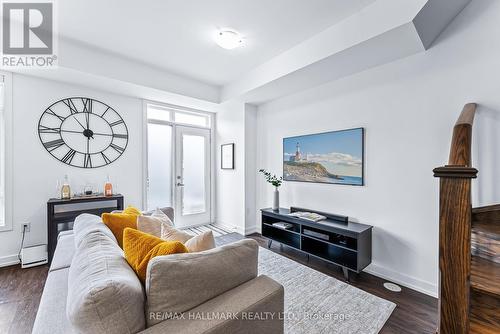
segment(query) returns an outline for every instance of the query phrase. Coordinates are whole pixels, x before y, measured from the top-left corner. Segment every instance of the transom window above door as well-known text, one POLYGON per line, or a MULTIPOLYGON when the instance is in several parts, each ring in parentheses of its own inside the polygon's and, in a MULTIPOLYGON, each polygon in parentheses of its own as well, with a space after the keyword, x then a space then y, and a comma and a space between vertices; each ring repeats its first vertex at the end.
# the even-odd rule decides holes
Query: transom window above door
POLYGON ((153 120, 164 121, 184 125, 208 128, 211 128, 210 115, 205 113, 194 111, 187 110, 183 109, 178 109, 175 107, 153 104, 155 103, 147 103, 147 116, 148 120, 153 120))

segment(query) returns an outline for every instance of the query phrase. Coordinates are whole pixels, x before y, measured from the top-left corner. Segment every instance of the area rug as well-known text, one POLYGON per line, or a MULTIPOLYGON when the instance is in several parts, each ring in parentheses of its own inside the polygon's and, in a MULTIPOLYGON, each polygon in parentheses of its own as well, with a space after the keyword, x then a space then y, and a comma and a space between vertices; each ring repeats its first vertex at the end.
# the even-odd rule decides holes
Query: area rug
POLYGON ((395 308, 395 304, 354 287, 278 254, 272 252, 259 246, 259 274, 267 275, 283 285, 285 292, 285 333, 290 334, 309 333, 370 334, 379 332, 395 308))

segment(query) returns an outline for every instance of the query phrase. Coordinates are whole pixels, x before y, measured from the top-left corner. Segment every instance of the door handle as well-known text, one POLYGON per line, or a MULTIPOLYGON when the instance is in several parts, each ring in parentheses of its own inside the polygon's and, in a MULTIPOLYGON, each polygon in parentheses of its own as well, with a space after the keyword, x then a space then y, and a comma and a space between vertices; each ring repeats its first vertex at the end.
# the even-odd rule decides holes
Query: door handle
POLYGON ((179 187, 183 187, 185 185, 182 183, 178 182, 176 185, 179 187))

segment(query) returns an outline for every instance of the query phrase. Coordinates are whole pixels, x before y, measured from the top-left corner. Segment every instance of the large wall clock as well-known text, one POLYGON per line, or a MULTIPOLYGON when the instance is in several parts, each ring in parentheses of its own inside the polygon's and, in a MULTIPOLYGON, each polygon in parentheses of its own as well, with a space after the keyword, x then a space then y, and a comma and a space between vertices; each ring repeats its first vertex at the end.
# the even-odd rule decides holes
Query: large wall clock
POLYGON ((128 145, 128 130, 124 121, 116 111, 105 103, 87 97, 73 97, 63 99, 49 106, 44 112, 39 120, 38 131, 41 142, 47 151, 57 159, 68 165, 83 168, 96 168, 110 164, 122 155, 128 145))

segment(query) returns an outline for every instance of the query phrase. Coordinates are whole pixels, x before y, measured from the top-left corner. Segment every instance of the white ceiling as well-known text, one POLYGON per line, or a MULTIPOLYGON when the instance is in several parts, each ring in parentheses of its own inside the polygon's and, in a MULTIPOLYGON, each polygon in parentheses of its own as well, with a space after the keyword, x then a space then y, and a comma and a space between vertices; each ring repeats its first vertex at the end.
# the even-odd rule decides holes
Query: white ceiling
POLYGON ((225 85, 252 69, 355 13, 376 0, 151 0, 147 1, 125 0, 65 0, 58 2, 59 33, 63 36, 91 47, 106 51, 210 84, 225 85), (212 33, 219 27, 231 27, 238 30, 246 36, 246 45, 242 48, 230 51, 219 48, 212 40, 212 33))

